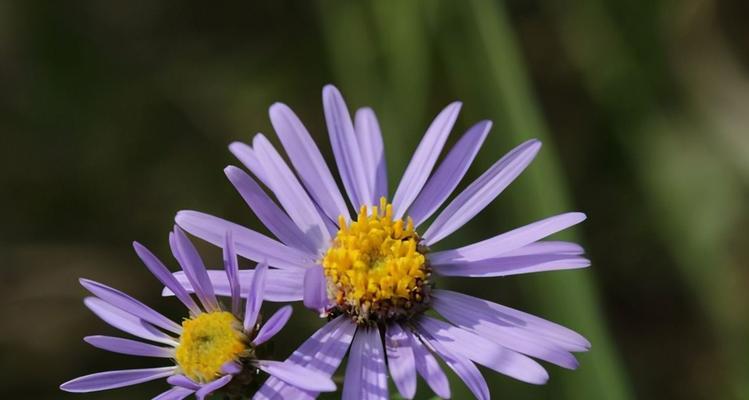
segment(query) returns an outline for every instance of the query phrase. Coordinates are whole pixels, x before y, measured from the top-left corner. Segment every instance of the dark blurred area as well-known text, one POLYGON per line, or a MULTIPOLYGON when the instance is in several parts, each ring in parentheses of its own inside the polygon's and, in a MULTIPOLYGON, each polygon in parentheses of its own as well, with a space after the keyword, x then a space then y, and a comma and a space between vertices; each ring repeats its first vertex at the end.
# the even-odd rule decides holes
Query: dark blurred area
MULTIPOLYGON (((516 183, 445 246, 467 243, 568 209, 587 212, 589 219, 565 237, 583 242, 594 264, 590 269, 491 279, 463 279, 440 283, 557 321, 591 338, 592 352, 580 355, 581 369, 572 372, 548 365, 552 380, 544 387, 529 386, 486 370, 493 397, 520 399, 749 399, 749 189, 749 2, 739 0, 635 1, 602 0, 560 1, 383 1, 186 2, 0 1, 0 205, 5 212, 0 225, 0 314, 0 399, 149 399, 167 387, 163 381, 88 396, 63 393, 56 388, 66 379, 101 370, 159 366, 159 361, 111 354, 86 346, 83 335, 116 333, 84 308, 78 277, 91 278, 119 288, 178 320, 184 313, 175 299, 160 297, 160 287, 130 249, 133 239, 146 244, 174 268, 166 240, 176 210, 199 209, 263 230, 224 177, 222 167, 235 163, 225 146, 260 131, 274 137, 266 112, 274 101, 284 101, 296 111, 330 157, 320 98, 322 85, 333 82, 343 91, 351 108, 372 105, 382 122, 392 189, 432 117, 448 102, 459 98, 465 104, 451 142, 477 119, 493 119, 495 127, 466 179, 467 183, 524 138, 539 137, 545 144, 538 159, 516 183)), ((275 344, 278 357, 285 357, 322 323, 298 304, 294 318, 275 344)), ((209 265, 220 266, 219 250, 200 243, 209 265)), ((452 378, 455 399, 469 398, 461 384, 452 378)), ((419 398, 430 397, 422 381, 419 398)))

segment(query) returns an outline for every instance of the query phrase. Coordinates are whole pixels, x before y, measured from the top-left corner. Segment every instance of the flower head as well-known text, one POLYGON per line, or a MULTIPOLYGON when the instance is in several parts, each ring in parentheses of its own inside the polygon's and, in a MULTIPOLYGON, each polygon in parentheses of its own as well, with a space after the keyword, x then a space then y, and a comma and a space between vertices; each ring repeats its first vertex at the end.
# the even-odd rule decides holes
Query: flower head
MULTIPOLYGON (((439 356, 467 385, 477 398, 489 398, 488 387, 476 363, 530 384, 546 383, 549 375, 533 357, 573 370, 578 364, 572 352, 586 351, 590 345, 584 337, 566 328, 531 315, 475 297, 434 287, 435 276, 493 277, 589 266, 581 247, 575 243, 541 240, 585 219, 581 212, 557 215, 457 249, 437 249, 438 243, 477 215, 529 165, 542 145, 536 139, 524 142, 503 157, 443 206, 468 170, 492 124, 484 120, 472 126, 434 169, 460 109, 460 103, 449 104, 431 123, 402 176, 393 196, 389 197, 382 137, 374 112, 366 107, 357 111, 353 120, 338 89, 328 85, 323 91, 323 105, 335 162, 348 201, 348 205, 324 159, 302 122, 286 105, 275 103, 270 109, 270 119, 291 163, 291 168, 262 133, 255 136, 251 145, 233 142, 229 149, 277 199, 272 200, 253 177, 236 167, 227 167, 225 173, 252 210, 278 240, 224 220, 194 211, 181 211, 176 218, 177 224, 199 237, 221 247, 220 233, 230 230, 237 239, 237 253, 252 260, 266 259, 273 268, 266 295, 269 299, 300 300, 329 320, 288 359, 310 370, 332 375, 348 352, 343 399, 386 399, 388 372, 403 398, 415 396, 417 372, 440 397, 450 397, 448 381, 434 355, 439 356), (437 312, 443 320, 425 314, 427 309, 437 312), (441 209, 427 229, 421 226, 441 209)), ((298 389, 271 377, 258 392, 258 398, 314 398, 318 392, 298 389)), ((215 285, 226 288, 225 279, 215 275, 215 285)), ((177 277, 187 285, 184 274, 177 277)))
POLYGON ((189 289, 196 294, 197 302, 150 251, 138 243, 134 243, 135 251, 152 273, 187 307, 190 315, 178 324, 137 300, 120 291, 87 279, 81 279, 81 284, 95 296, 86 298, 84 302, 95 314, 114 327, 144 340, 160 344, 156 345, 129 339, 106 336, 89 336, 84 339, 93 346, 116 353, 174 360, 174 366, 97 373, 74 379, 61 385, 61 389, 70 392, 92 392, 123 387, 165 377, 172 387, 156 399, 182 399, 192 394, 201 399, 214 392, 222 392, 232 397, 246 396, 259 387, 262 372, 307 390, 333 391, 336 387, 327 375, 304 371, 298 364, 265 360, 258 357, 264 353, 263 344, 273 337, 287 322, 291 314, 291 306, 284 306, 262 324, 260 313, 268 267, 262 263, 253 271, 239 271, 231 233, 226 234, 224 246, 225 277, 232 302, 230 310, 225 310, 217 299, 209 274, 195 248, 178 227, 169 238, 173 254, 181 266, 190 284, 189 289), (246 284, 246 303, 243 309, 240 297, 240 276, 251 281, 246 284))

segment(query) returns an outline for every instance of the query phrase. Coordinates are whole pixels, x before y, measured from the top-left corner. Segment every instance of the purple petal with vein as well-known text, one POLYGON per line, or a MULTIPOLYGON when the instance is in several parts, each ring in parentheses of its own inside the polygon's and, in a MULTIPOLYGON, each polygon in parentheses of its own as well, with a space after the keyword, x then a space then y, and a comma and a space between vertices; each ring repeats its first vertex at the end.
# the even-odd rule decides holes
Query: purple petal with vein
POLYGON ((574 356, 568 351, 554 342, 524 329, 504 323, 498 319, 492 317, 493 313, 490 309, 482 310, 478 308, 465 307, 458 303, 454 303, 444 300, 442 296, 433 297, 432 307, 448 321, 462 328, 510 349, 534 357, 547 361, 566 368, 573 369, 577 368, 578 363, 574 356))
POLYGON ((453 291, 436 289, 431 292, 435 302, 443 307, 447 305, 460 312, 469 312, 483 315, 484 319, 495 329, 512 330, 522 330, 521 335, 538 337, 547 340, 568 351, 587 351, 590 347, 590 343, 584 337, 568 328, 562 326, 527 313, 523 312, 495 303, 453 291))
POLYGON ((267 264, 263 263, 259 263, 256 267, 252 282, 248 293, 244 319, 243 323, 245 331, 249 332, 253 331, 262 305, 268 268, 267 264))
POLYGON ((173 375, 167 378, 168 383, 174 386, 178 386, 189 389, 194 391, 199 389, 200 385, 194 381, 187 377, 183 375, 173 375))
POLYGON ((179 299, 190 311, 194 315, 200 314, 201 310, 192 298, 177 281, 172 274, 157 257, 144 246, 137 242, 133 242, 134 249, 139 257, 153 275, 179 299))
POLYGON ((310 370, 297 364, 285 362, 262 360, 258 360, 255 365, 260 369, 269 374, 279 379, 300 389, 305 390, 319 392, 328 392, 336 390, 336 385, 330 378, 330 376, 319 372, 310 370))
POLYGON ((339 172, 348 196, 355 211, 362 205, 366 204, 368 199, 371 199, 365 168, 360 152, 357 138, 346 103, 338 89, 331 85, 326 85, 323 89, 323 103, 325 118, 334 155, 339 172))
POLYGON ((427 316, 422 316, 417 322, 420 327, 452 353, 462 356, 496 371, 527 383, 540 384, 546 383, 549 376, 542 366, 532 359, 526 356, 495 343, 475 334, 444 322, 427 316))
POLYGON ((182 327, 155 310, 132 297, 118 290, 97 282, 82 278, 78 281, 94 295, 112 305, 130 313, 156 326, 174 333, 178 335, 182 333, 182 327))
POLYGON ((364 162, 365 170, 369 181, 372 204, 378 204, 380 197, 388 198, 388 187, 387 172, 383 141, 379 124, 376 116, 374 112, 371 108, 366 107, 358 110, 355 115, 355 130, 357 135, 360 153, 364 162))
POLYGON ((491 121, 481 121, 470 128, 449 152, 436 171, 429 179, 408 211, 408 215, 412 218, 416 227, 420 225, 430 217, 443 203, 453 191, 464 176, 482 145, 492 125, 491 121))
POLYGON ((195 395, 198 400, 202 400, 214 392, 220 389, 226 385, 232 380, 233 376, 231 375, 224 375, 222 377, 208 383, 201 385, 201 388, 196 391, 195 395))
POLYGON ((394 218, 401 218, 416 198, 426 182, 439 156, 447 138, 456 120, 462 104, 458 101, 449 105, 438 114, 430 125, 413 155, 401 179, 392 201, 394 213, 394 218))
POLYGON ((584 249, 578 244, 570 242, 560 241, 538 241, 507 252, 502 253, 502 256, 516 256, 542 254, 557 254, 580 255, 584 253, 584 249))
POLYGON ((431 253, 428 258, 432 264, 443 264, 456 261, 473 261, 494 258, 533 243, 550 235, 575 225, 586 219, 585 213, 573 212, 550 217, 473 244, 456 249, 431 253))
POLYGON ((157 346, 129 339, 108 336, 97 335, 84 337, 84 341, 97 348, 116 353, 137 356, 163 358, 174 358, 174 348, 157 346))
POLYGON ((403 330, 409 338, 414 355, 416 370, 428 384, 432 391, 440 397, 446 399, 451 397, 451 393, 447 377, 435 358, 422 343, 421 339, 411 332, 407 330, 403 330))
POLYGON ((274 128, 296 171, 307 190, 326 215, 333 220, 337 220, 339 215, 344 215, 348 220, 350 213, 329 169, 317 146, 302 123, 289 107, 281 103, 276 103, 270 107, 269 114, 274 128))
POLYGON ((222 247, 227 230, 231 230, 236 246, 237 254, 257 262, 266 261, 271 265, 278 268, 290 268, 305 269, 314 262, 307 253, 287 246, 264 235, 220 218, 196 211, 179 211, 175 219, 176 223, 188 232, 216 246, 222 247))
POLYGON ((84 303, 91 311, 108 324, 120 330, 138 337, 155 342, 175 346, 179 343, 175 339, 163 332, 157 329, 145 321, 102 300, 94 297, 89 297, 84 299, 84 303))
POLYGON ((153 400, 183 400, 195 392, 195 391, 181 387, 174 387, 166 391, 153 398, 153 400))
POLYGON ((265 342, 271 338, 283 328, 288 321, 292 313, 292 308, 290 305, 286 305, 274 313, 261 327, 257 335, 252 341, 253 345, 257 346, 265 342))
POLYGON ((364 365, 366 356, 364 346, 364 331, 366 328, 357 331, 352 342, 348 360, 344 376, 344 383, 341 400, 357 400, 367 397, 362 394, 365 383, 364 380, 364 365))
POLYGON ((196 295, 207 311, 214 311, 220 309, 219 305, 202 259, 197 250, 185 234, 179 227, 175 226, 174 231, 174 240, 179 256, 178 260, 182 266, 182 268, 195 290, 196 295))
MULTIPOLYGON (((231 298, 231 310, 235 315, 239 315, 241 304, 240 284, 238 278, 238 261, 231 231, 227 231, 226 236, 225 244, 222 250, 223 254, 224 267, 226 272, 227 281, 231 298)), ((210 285, 213 287, 213 283, 211 279, 210 285)))
POLYGON ((287 245, 309 253, 314 255, 318 252, 314 245, 304 234, 282 209, 276 205, 273 201, 248 174, 238 168, 229 166, 224 169, 225 174, 242 197, 255 214, 266 227, 280 240, 287 245))
POLYGON ((385 341, 389 370, 392 378, 402 397, 410 399, 415 396, 417 380, 416 379, 416 368, 414 354, 409 337, 397 323, 388 325, 385 335, 385 341))
POLYGON ((327 295, 326 280, 322 266, 317 265, 308 269, 307 270, 304 277, 304 305, 311 309, 319 311, 323 309, 330 303, 327 295))
MULTIPOLYGON (((303 299, 303 282, 305 270, 293 270, 269 269, 264 292, 264 300, 276 302, 284 302, 299 301, 303 299)), ((222 296, 231 296, 229 284, 226 275, 223 270, 208 270, 209 277, 214 287, 216 294, 222 296)), ((241 296, 246 298, 250 290, 250 283, 253 279, 255 270, 240 270, 238 275, 240 283, 241 296)), ((173 275, 186 291, 192 292, 192 287, 183 272, 177 272, 173 275)), ((162 294, 165 296, 172 295, 172 291, 165 287, 162 294)))
POLYGON ((382 344, 378 329, 367 327, 357 329, 352 346, 352 350, 349 354, 350 360, 347 366, 342 399, 346 400, 369 399, 388 399, 387 380, 387 375, 382 344))
POLYGON ((265 186, 270 188, 270 183, 269 179, 251 146, 241 142, 234 142, 229 145, 229 151, 262 182, 265 186))
POLYGON ((478 400, 490 400, 490 395, 487 383, 476 366, 468 359, 452 352, 444 346, 442 342, 433 338, 426 332, 421 329, 420 334, 422 339, 435 351, 466 385, 478 400))
POLYGON ((470 220, 499 195, 531 162, 541 147, 541 143, 536 140, 529 140, 515 148, 497 162, 456 197, 438 216, 423 236, 427 245, 432 245, 453 232, 470 220))
POLYGON ((173 374, 177 367, 163 367, 161 368, 154 368, 126 370, 102 372, 88 375, 74 379, 63 384, 59 387, 64 391, 76 393, 86 393, 129 386, 165 377, 173 374))
POLYGON ((583 268, 590 266, 590 261, 583 257, 566 254, 536 254, 532 255, 509 256, 473 261, 457 261, 449 263, 431 264, 433 271, 444 276, 487 277, 493 277, 514 275, 545 271, 583 268))
POLYGON ((330 235, 324 223, 313 202, 296 177, 269 141, 261 134, 254 136, 253 143, 255 153, 269 179, 268 184, 280 203, 297 226, 314 245, 315 249, 320 249, 327 245, 330 240, 330 235))

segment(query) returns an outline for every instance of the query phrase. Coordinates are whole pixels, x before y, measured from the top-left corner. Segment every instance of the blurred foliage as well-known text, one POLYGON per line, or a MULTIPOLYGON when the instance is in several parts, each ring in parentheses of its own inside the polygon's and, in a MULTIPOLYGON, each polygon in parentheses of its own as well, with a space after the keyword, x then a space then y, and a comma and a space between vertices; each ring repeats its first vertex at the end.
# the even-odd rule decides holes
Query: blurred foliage
MULTIPOLYGON (((749 145, 749 7, 745 1, 582 0, 578 1, 429 1, 200 3, 151 1, 107 2, 6 1, 0 3, 0 201, 5 212, 0 231, 0 308, 5 319, 0 335, 1 398, 150 398, 165 386, 160 382, 85 397, 60 393, 56 386, 69 378, 99 370, 153 365, 150 361, 109 354, 85 346, 83 335, 114 332, 83 308, 77 278, 83 276, 111 284, 180 319, 181 311, 175 301, 158 297, 159 286, 130 250, 130 241, 139 239, 167 261, 166 233, 177 209, 192 208, 214 213, 262 230, 223 176, 222 168, 233 161, 225 146, 233 140, 247 140, 256 132, 273 133, 265 111, 276 100, 294 107, 329 157, 319 94, 324 83, 338 84, 352 108, 371 104, 382 121, 392 188, 431 119, 448 102, 459 98, 465 105, 452 139, 478 119, 493 119, 494 127, 467 179, 473 179, 513 146, 532 136, 545 142, 540 156, 522 177, 472 223, 444 245, 465 244, 561 211, 582 210, 590 219, 565 236, 584 243, 593 261, 592 269, 483 280, 461 279, 440 282, 556 321, 584 333, 594 345, 576 372, 549 366, 551 381, 544 387, 525 385, 489 371, 486 375, 494 397, 559 399, 700 398, 749 399, 748 221, 749 145)), ((276 345, 279 358, 285 356, 321 323, 297 306, 293 326, 283 331, 276 345)), ((205 257, 218 265, 219 251, 204 244, 205 257)), ((463 385, 454 380, 455 399, 469 397, 463 385)), ((431 397, 422 383, 420 398, 431 397)))

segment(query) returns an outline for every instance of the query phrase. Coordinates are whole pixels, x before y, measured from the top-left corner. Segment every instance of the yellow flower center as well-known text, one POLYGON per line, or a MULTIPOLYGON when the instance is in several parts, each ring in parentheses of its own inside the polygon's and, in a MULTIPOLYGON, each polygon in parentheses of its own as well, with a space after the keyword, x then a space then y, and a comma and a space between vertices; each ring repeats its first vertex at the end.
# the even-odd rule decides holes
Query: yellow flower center
POLYGON ((340 229, 323 259, 322 263, 328 283, 328 293, 342 311, 350 314, 362 323, 372 319, 388 318, 408 314, 415 304, 421 303, 424 299, 424 288, 429 276, 424 250, 419 244, 420 239, 414 229, 413 220, 393 219, 392 206, 383 198, 380 202, 379 208, 362 206, 356 220, 347 225, 343 217, 338 218, 340 229))
POLYGON ((192 318, 184 320, 182 324, 183 330, 178 347, 176 349, 176 361, 184 375, 197 382, 209 382, 221 376, 221 367, 227 362, 237 360, 248 351, 247 339, 238 320, 231 313, 223 311, 204 313, 192 318))

